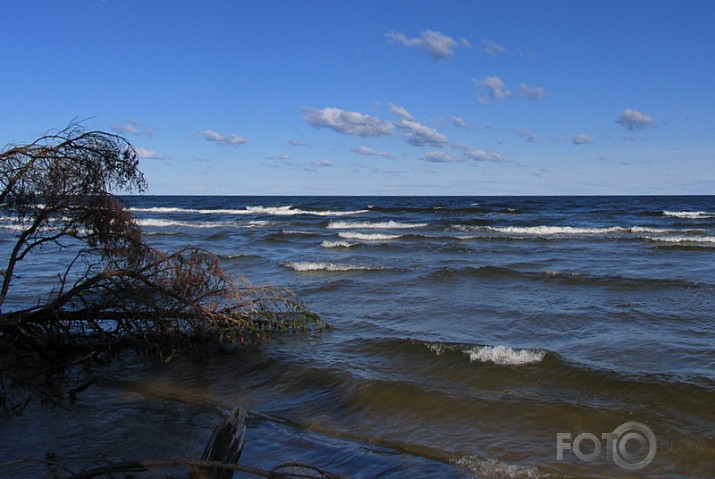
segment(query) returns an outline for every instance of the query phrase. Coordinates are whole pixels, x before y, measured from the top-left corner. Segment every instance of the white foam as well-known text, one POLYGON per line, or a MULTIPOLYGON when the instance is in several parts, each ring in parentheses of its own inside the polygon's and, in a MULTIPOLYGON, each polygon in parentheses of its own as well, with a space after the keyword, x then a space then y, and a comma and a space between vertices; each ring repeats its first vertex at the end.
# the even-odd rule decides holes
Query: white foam
POLYGON ((281 233, 285 235, 314 235, 315 233, 310 231, 300 230, 281 230, 281 233))
POLYGON ((671 211, 663 210, 662 213, 664 216, 681 218, 684 219, 704 219, 715 218, 715 212, 697 211, 671 211))
POLYGON ((421 228, 429 225, 426 223, 402 223, 394 221, 380 222, 355 222, 335 221, 331 221, 327 227, 329 229, 402 229, 421 228))
POLYGON ((628 229, 630 232, 636 234, 670 234, 678 232, 701 232, 704 230, 679 230, 656 228, 635 226, 628 229))
POLYGON ((532 466, 525 466, 498 461, 494 459, 482 459, 472 456, 466 456, 454 461, 455 465, 462 467, 476 474, 478 478, 491 479, 538 479, 541 477, 536 467, 532 466))
POLYGON ((137 222, 140 226, 147 227, 156 227, 160 228, 173 227, 202 228, 219 228, 229 226, 236 226, 235 224, 222 222, 202 222, 184 221, 160 219, 138 219, 137 222))
POLYGON ((397 239, 403 236, 402 235, 390 234, 369 233, 347 232, 341 232, 337 235, 344 239, 360 240, 367 241, 384 241, 397 239))
POLYGON ((150 207, 146 208, 132 207, 127 209, 132 212, 162 213, 180 213, 203 214, 245 214, 246 210, 222 209, 189 209, 173 207, 150 207))
POLYGON ((688 236, 673 235, 669 236, 664 236, 646 237, 646 239, 653 241, 665 242, 672 243, 715 243, 715 236, 688 236))
POLYGON ((514 349, 503 345, 493 346, 474 346, 466 349, 462 346, 439 343, 425 343, 426 347, 438 356, 440 356, 446 351, 457 351, 469 357, 471 362, 480 362, 516 366, 541 362, 547 354, 543 351, 535 351, 524 349, 514 349))
POLYGON ((7 224, 3 225, 0 225, 0 229, 15 231, 23 231, 28 228, 26 225, 16 224, 7 224))
POLYGON ((326 248, 349 248, 356 245, 354 244, 356 243, 350 243, 346 241, 323 241, 320 245, 321 247, 326 248))
POLYGON ((520 227, 510 226, 508 227, 485 227, 486 231, 511 234, 534 235, 541 235, 545 236, 558 235, 593 235, 623 233, 628 232, 628 228, 618 227, 586 228, 566 226, 542 226, 520 227))
POLYGON ((321 262, 295 262, 291 263, 286 263, 285 266, 296 271, 301 272, 321 271, 334 272, 361 271, 371 271, 380 270, 384 268, 372 267, 363 265, 345 264, 340 264, 321 262))
POLYGON ((444 353, 445 349, 450 349, 443 344, 439 343, 427 343, 426 345, 429 350, 430 350, 438 356, 440 356, 444 353))
POLYGON ((522 349, 515 349, 501 345, 493 346, 489 346, 475 347, 469 350, 464 351, 469 357, 471 362, 479 362, 492 363, 500 365, 511 365, 516 366, 541 362, 545 356, 544 351, 534 351, 522 349))
POLYGON ((289 204, 288 206, 269 207, 261 206, 248 206, 244 209, 191 209, 171 207, 129 208, 129 211, 136 212, 159 213, 172 213, 211 214, 235 215, 258 214, 263 214, 283 216, 302 215, 329 216, 335 216, 354 215, 367 212, 367 210, 347 211, 315 211, 296 209, 289 204))
POLYGON ((240 226, 246 227, 249 228, 261 228, 272 225, 272 223, 268 221, 261 220, 258 220, 254 221, 250 221, 246 223, 242 223, 240 226))
POLYGON ((296 209, 292 206, 269 207, 259 206, 248 206, 245 211, 254 214, 266 214, 283 216, 302 215, 327 216, 345 216, 361 214, 369 211, 367 210, 345 211, 316 211, 296 209))
POLYGON ((545 270, 544 273, 546 276, 555 277, 577 277, 580 275, 577 273, 566 273, 556 270, 545 270))

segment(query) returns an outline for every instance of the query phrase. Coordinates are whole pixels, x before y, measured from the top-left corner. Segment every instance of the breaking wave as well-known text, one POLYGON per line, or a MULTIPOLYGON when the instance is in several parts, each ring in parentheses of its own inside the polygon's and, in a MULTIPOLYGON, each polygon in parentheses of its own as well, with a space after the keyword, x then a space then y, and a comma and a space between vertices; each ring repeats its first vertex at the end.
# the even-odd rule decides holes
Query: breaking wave
POLYGON ((298 272, 309 272, 318 271, 337 272, 360 271, 377 271, 384 270, 385 268, 362 265, 350 264, 341 264, 322 262, 294 262, 283 264, 288 268, 298 272))
POLYGON ((648 237, 644 238, 651 241, 671 243, 715 243, 715 236, 691 236, 674 235, 670 236, 648 237))
POLYGON ((350 243, 346 241, 323 241, 320 245, 321 247, 326 248, 349 248, 357 245, 354 243, 350 243))
POLYGON ((326 228, 331 229, 402 229, 421 228, 429 225, 426 223, 402 223, 394 221, 380 222, 355 222, 335 221, 331 221, 326 228))
POLYGON ((715 212, 697 211, 671 211, 663 210, 662 212, 663 216, 670 217, 674 217, 684 219, 708 219, 715 218, 715 212))
POLYGON ((170 207, 157 207, 139 208, 137 207, 129 208, 129 211, 135 212, 158 213, 179 213, 202 214, 244 215, 249 214, 262 214, 282 216, 302 215, 325 216, 342 216, 362 214, 368 212, 368 210, 340 211, 335 211, 327 210, 323 211, 305 210, 295 208, 290 206, 267 207, 263 206, 248 206, 243 209, 190 209, 170 207))
POLYGON ((220 222, 207 222, 185 221, 158 219, 138 219, 137 222, 140 226, 147 227, 155 227, 162 228, 175 227, 198 228, 218 228, 230 226, 238 226, 234 223, 220 222))
POLYGON ((340 238, 347 239, 369 241, 383 241, 399 239, 403 235, 391 234, 365 233, 350 232, 340 232, 338 235, 340 238))
POLYGON ((547 354, 543 351, 536 351, 524 349, 514 349, 503 345, 493 346, 475 346, 467 347, 464 345, 454 345, 439 343, 425 343, 425 346, 431 351, 440 356, 446 351, 458 351, 469 358, 470 362, 492 363, 499 365, 519 366, 541 362, 547 354))

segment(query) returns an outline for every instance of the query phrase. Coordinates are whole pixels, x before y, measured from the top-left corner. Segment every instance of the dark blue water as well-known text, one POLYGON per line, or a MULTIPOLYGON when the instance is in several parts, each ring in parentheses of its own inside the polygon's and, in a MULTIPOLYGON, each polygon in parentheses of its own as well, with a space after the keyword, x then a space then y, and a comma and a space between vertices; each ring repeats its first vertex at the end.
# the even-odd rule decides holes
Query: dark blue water
MULTIPOLYGON (((273 421, 256 421, 253 453, 247 444, 245 460, 260 463, 279 460, 280 452, 312 460, 353 477, 711 477, 715 472, 715 197, 130 197, 126 199, 152 245, 167 251, 196 246, 214 251, 228 270, 255 283, 287 286, 334 328, 317 336, 295 336, 199 364, 180 360, 161 367, 106 373, 110 378, 134 381, 130 394, 117 380, 94 394, 125 419, 124 407, 149 417, 158 414, 137 397, 171 397, 195 406, 176 406, 176 415, 203 417, 206 404, 221 407, 239 403, 262 415, 291 420, 283 429, 273 421), (556 433, 608 433, 630 420, 650 427, 657 441, 657 453, 646 467, 626 471, 604 453, 591 461, 581 461, 570 450, 558 461, 556 433), (103 391, 135 395, 129 403, 103 391)), ((25 282, 16 293, 16 302, 33 301, 54 278, 49 271, 42 281, 25 282)), ((181 428, 171 426, 164 433, 183 445, 191 442, 181 428)), ((129 419, 108 440, 134 433, 129 419)), ((46 271, 52 261, 30 263, 30 271, 46 271)), ((16 231, 5 229, 7 241, 16 231)), ((157 446, 155 455, 168 453, 157 446)))

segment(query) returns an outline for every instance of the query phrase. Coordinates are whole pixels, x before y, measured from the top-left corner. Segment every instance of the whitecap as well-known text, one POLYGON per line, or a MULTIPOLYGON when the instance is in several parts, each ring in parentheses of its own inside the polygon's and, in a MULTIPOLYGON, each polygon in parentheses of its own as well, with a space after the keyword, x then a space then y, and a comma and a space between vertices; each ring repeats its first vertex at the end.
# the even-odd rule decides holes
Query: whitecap
POLYGON ((434 343, 427 342, 423 344, 431 351, 439 357, 447 351, 452 351, 459 352, 468 357, 471 362, 476 362, 491 363, 500 365, 519 366, 541 362, 546 355, 545 351, 522 349, 516 349, 502 345, 492 346, 477 346, 465 347, 465 345, 434 343))
POLYGON ((516 366, 541 362, 545 356, 545 352, 522 349, 515 349, 501 345, 496 346, 479 346, 463 351, 464 353, 468 355, 471 362, 477 362, 492 363, 500 365, 509 365, 516 366))
POLYGON ((283 265, 298 272, 309 272, 318 271, 337 272, 360 271, 374 271, 383 269, 383 268, 351 264, 341 264, 322 262, 295 262, 291 263, 286 263, 283 265))
POLYGON ((321 247, 326 248, 349 248, 356 245, 355 243, 350 243, 346 241, 323 241, 320 245, 321 247))
POLYGON ((512 234, 535 235, 551 236, 552 235, 595 235, 606 234, 623 233, 629 230, 622 227, 611 227, 589 228, 566 226, 540 226, 520 227, 510 226, 508 227, 485 227, 484 231, 512 234))
POLYGON ((292 206, 269 207, 259 206, 248 206, 245 211, 254 214, 266 214, 282 216, 302 215, 325 216, 345 216, 361 214, 369 211, 367 210, 343 211, 317 211, 296 209, 292 206))
POLYGON ((132 212, 157 213, 179 213, 202 214, 224 214, 226 215, 247 214, 248 210, 226 209, 190 209, 174 207, 148 207, 146 208, 132 207, 127 209, 132 212))
POLYGON ((367 210, 345 211, 316 211, 304 210, 295 208, 291 205, 285 206, 270 207, 262 206, 248 206, 244 209, 192 209, 173 207, 151 207, 145 208, 133 207, 128 210, 132 212, 159 213, 180 213, 203 214, 209 215, 212 214, 235 215, 262 214, 282 216, 301 215, 328 216, 335 216, 354 215, 368 212, 367 210))
POLYGON ((390 234, 367 233, 349 232, 341 232, 337 235, 344 239, 348 239, 368 241, 384 241, 397 239, 402 237, 402 235, 390 234))
POLYGON ((715 218, 715 212, 697 211, 671 211, 663 210, 662 213, 665 216, 670 217, 674 217, 684 219, 706 219, 715 218))
POLYGON ((715 236, 692 236, 670 235, 672 236, 667 236, 645 237, 645 239, 652 241, 664 242, 673 243, 715 243, 715 236))
POLYGON ((429 225, 426 223, 402 223, 394 221, 380 222, 355 222, 335 221, 331 221, 327 227, 329 229, 402 229, 421 228, 429 225))
POLYGON ((222 222, 202 222, 184 221, 160 219, 138 219, 137 222, 140 226, 147 227, 160 227, 158 228, 175 227, 200 228, 217 228, 229 226, 235 226, 234 224, 222 222))

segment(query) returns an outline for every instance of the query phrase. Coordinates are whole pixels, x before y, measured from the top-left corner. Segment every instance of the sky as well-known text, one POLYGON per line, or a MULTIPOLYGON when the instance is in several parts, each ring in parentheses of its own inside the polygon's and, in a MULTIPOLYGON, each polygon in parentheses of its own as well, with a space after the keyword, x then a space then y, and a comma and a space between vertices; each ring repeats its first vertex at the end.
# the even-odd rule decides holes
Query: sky
POLYGON ((135 146, 151 194, 242 195, 650 195, 715 193, 715 27, 715 2, 642 0, 555 1, 289 0, 162 1, 132 0, 0 0, 3 28, 0 37, 0 145, 22 144, 77 120, 85 127, 123 135, 135 146))

